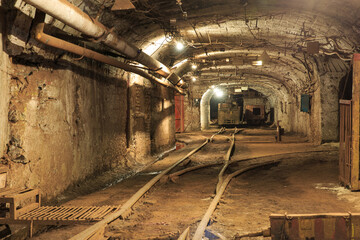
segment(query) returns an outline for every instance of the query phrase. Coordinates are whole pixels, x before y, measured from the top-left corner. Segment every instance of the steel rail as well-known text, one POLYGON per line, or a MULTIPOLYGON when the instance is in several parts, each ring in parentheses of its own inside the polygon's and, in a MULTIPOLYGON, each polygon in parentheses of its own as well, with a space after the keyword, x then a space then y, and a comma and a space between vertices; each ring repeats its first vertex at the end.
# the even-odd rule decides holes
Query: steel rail
POLYGON ((217 135, 224 133, 226 130, 225 126, 224 128, 223 126, 219 131, 219 132, 211 136, 210 141, 211 142, 213 142, 214 137, 217 135))
MULTIPOLYGON (((177 174, 173 175, 175 174, 170 174, 166 176, 163 177, 162 181, 165 182, 169 180, 169 179, 173 182, 175 182, 175 178, 180 175, 187 172, 189 170, 185 170, 188 168, 181 170, 175 173, 177 174)), ((214 134, 209 138, 209 142, 212 143, 215 136, 216 136, 225 132, 226 132, 226 128, 224 127, 222 127, 218 132, 214 134)), ((192 168, 193 169, 189 171, 195 170, 202 167, 195 166, 190 168, 192 168)), ((191 161, 189 160, 190 161, 183 165, 186 165, 191 161)))
POLYGON ((257 164, 238 170, 231 174, 227 176, 225 180, 224 180, 219 188, 219 190, 216 194, 209 207, 198 226, 192 239, 195 240, 201 240, 207 225, 210 219, 212 214, 215 210, 226 188, 232 179, 238 175, 246 172, 253 169, 279 163, 281 161, 270 161, 258 164, 257 164))
MULTIPOLYGON (((239 159, 232 159, 229 163, 229 165, 236 163, 245 161, 258 160, 265 158, 274 157, 280 157, 282 158, 293 154, 310 153, 323 152, 336 151, 338 150, 313 150, 309 151, 301 151, 284 153, 278 154, 274 154, 256 157, 239 159)), ((223 164, 223 162, 214 162, 212 163, 194 166, 186 168, 183 169, 169 175, 168 174, 169 179, 174 179, 179 176, 189 172, 197 170, 203 168, 215 166, 223 164)))
MULTIPOLYGON (((206 145, 210 142, 210 138, 207 138, 203 144, 194 149, 190 152, 184 157, 179 160, 171 166, 163 171, 152 179, 139 190, 126 202, 119 208, 119 210, 107 216, 101 221, 93 225, 76 235, 70 238, 69 240, 84 240, 93 239, 95 240, 99 233, 109 224, 118 218, 121 217, 129 212, 134 204, 153 186, 162 178, 172 170, 195 153, 206 145)), ((213 134, 216 135, 217 133, 213 134)))
POLYGON ((239 131, 236 127, 234 131, 234 132, 231 137, 232 138, 229 138, 231 142, 230 146, 225 156, 225 162, 223 167, 220 172, 218 176, 219 179, 216 188, 216 193, 218 192, 221 185, 223 181, 223 177, 224 173, 229 165, 230 160, 231 156, 232 153, 235 145, 235 133, 236 135, 239 131))

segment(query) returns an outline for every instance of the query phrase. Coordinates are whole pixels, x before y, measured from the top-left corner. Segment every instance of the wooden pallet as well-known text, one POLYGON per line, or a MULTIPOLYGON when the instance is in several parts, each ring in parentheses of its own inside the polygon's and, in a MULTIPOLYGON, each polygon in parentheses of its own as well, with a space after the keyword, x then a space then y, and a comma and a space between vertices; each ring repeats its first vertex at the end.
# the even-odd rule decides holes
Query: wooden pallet
POLYGON ((90 224, 104 219, 104 217, 118 210, 121 206, 41 206, 41 195, 39 189, 24 189, 16 188, 14 189, 5 189, 0 192, 0 203, 2 207, 2 213, 3 217, 0 217, 0 224, 29 224, 30 228, 30 238, 32 235, 33 224, 44 225, 61 225, 84 224, 90 224))
POLYGON ((59 221, 64 222, 69 221, 70 223, 74 221, 79 222, 77 223, 86 222, 99 221, 103 219, 106 215, 111 213, 119 209, 119 206, 103 206, 99 207, 89 206, 42 206, 24 214, 18 217, 17 220, 23 220, 44 221, 44 225, 48 221, 59 221))

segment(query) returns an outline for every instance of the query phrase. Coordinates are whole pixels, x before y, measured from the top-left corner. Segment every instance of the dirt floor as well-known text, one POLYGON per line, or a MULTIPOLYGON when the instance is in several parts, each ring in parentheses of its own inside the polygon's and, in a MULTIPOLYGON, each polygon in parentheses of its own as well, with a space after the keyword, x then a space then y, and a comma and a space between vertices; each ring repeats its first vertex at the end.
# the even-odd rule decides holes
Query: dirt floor
MULTIPOLYGON (((252 170, 233 179, 226 190, 214 214, 206 236, 210 239, 233 239, 234 235, 260 231, 269 227, 269 215, 273 213, 288 214, 340 212, 360 212, 360 193, 353 193, 338 184, 338 149, 336 144, 327 144, 315 147, 304 138, 293 135, 284 136, 282 143, 275 143, 275 131, 268 129, 246 129, 236 135, 235 150, 231 159, 238 162, 229 166, 226 175, 252 163, 257 163, 272 160, 281 160, 280 164, 271 167, 252 170)), ((193 156, 188 166, 209 163, 221 163, 212 167, 201 169, 182 175, 174 182, 170 181, 157 183, 133 208, 132 214, 125 220, 118 219, 107 228, 106 236, 112 239, 176 239, 189 225, 193 235, 199 222, 206 211, 214 195, 218 175, 230 144, 227 138, 232 131, 227 132, 214 138, 214 142, 207 145, 193 156)), ((137 175, 105 189, 69 201, 64 205, 121 205, 159 172, 178 160, 204 141, 216 131, 182 134, 177 136, 181 148, 137 175)), ((67 239, 88 227, 76 225, 72 226, 51 228, 32 238, 37 240, 58 239, 67 239)), ((185 167, 180 165, 175 171, 185 167)))

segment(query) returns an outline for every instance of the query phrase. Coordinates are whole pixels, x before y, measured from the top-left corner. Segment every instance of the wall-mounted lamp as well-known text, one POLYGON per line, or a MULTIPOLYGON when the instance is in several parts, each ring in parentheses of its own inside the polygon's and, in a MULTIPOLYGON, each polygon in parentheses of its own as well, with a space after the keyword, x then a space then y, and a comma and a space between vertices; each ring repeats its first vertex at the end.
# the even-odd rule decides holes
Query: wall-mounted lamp
POLYGON ((196 77, 192 77, 192 81, 195 82, 197 80, 196 77))

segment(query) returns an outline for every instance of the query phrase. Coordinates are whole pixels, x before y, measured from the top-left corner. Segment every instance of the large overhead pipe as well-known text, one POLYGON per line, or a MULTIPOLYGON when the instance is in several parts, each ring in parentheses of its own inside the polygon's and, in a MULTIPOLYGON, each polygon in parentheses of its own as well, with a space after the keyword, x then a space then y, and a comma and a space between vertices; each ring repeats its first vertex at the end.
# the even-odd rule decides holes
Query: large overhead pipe
POLYGON ((133 60, 138 62, 166 78, 173 83, 178 83, 180 79, 176 74, 172 73, 168 67, 145 53, 140 49, 133 45, 125 41, 125 40, 118 36, 109 29, 96 20, 91 17, 72 4, 65 0, 23 0, 26 2, 48 14, 84 34, 100 42, 126 56, 133 60))
POLYGON ((152 81, 160 84, 164 86, 172 88, 182 94, 184 93, 182 89, 173 85, 167 81, 163 81, 155 77, 140 69, 122 62, 110 57, 103 55, 99 53, 79 46, 54 37, 44 33, 44 22, 38 22, 35 27, 35 39, 44 44, 52 47, 60 49, 82 56, 102 62, 122 69, 139 75, 152 81))

